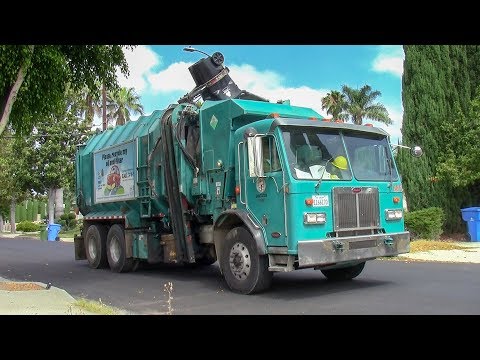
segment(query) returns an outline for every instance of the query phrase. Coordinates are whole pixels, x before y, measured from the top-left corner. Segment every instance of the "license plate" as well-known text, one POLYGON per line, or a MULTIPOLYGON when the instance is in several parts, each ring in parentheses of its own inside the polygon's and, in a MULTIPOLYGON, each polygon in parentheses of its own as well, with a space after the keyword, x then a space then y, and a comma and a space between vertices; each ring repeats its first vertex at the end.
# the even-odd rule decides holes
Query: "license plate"
POLYGON ((329 199, 328 195, 314 195, 312 196, 313 202, 313 206, 316 207, 325 207, 329 206, 329 199))

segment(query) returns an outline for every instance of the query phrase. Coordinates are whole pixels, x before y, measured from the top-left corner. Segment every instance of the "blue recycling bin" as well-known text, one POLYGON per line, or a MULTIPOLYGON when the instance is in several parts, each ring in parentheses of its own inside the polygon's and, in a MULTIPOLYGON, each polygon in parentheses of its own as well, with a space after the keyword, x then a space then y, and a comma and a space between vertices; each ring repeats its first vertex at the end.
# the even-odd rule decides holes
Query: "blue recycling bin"
POLYGON ((480 207, 472 207, 461 209, 462 214, 462 218, 467 224, 471 242, 476 242, 480 241, 480 207))
POLYGON ((47 226, 47 240, 50 241, 56 241, 56 239, 60 231, 61 227, 61 225, 52 223, 47 226))

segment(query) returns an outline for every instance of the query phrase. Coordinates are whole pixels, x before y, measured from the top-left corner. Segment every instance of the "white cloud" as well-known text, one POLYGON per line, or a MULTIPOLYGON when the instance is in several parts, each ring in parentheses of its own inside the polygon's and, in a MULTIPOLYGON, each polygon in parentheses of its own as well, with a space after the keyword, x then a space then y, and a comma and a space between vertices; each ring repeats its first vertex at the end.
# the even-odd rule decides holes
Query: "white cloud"
POLYGON ((147 79, 154 69, 156 67, 161 64, 162 60, 160 56, 156 53, 148 46, 140 45, 131 50, 124 50, 125 57, 129 66, 130 75, 127 79, 119 70, 117 74, 120 86, 127 87, 133 87, 138 95, 148 89, 148 84, 147 79))
POLYGON ((309 107, 314 109, 322 115, 321 104, 321 98, 324 97, 329 90, 323 89, 315 89, 307 86, 295 87, 286 87, 281 84, 285 81, 282 76, 272 71, 260 71, 256 69, 251 65, 245 64, 239 66, 233 65, 229 67, 231 76, 240 88, 268 99, 272 102, 280 100, 290 100, 291 104, 295 106, 309 107))
POLYGON ((230 75, 241 89, 244 89, 252 92, 256 91, 253 89, 262 90, 274 90, 279 88, 284 80, 282 76, 272 71, 267 70, 265 71, 259 71, 251 65, 247 64, 243 64, 239 66, 235 65, 229 66, 230 71, 230 75))
POLYGON ((195 85, 193 78, 192 78, 188 69, 193 63, 178 62, 170 65, 164 70, 148 76, 148 81, 150 82, 152 90, 162 92, 183 91, 187 92, 193 89, 195 85))
POLYGON ((374 60, 372 65, 372 69, 377 72, 386 72, 391 73, 399 77, 401 77, 403 73, 403 66, 404 54, 403 50, 401 46, 381 46, 379 52, 377 56, 374 60))
MULTIPOLYGON (((269 70, 263 71, 257 70, 254 66, 247 64, 229 66, 230 71, 230 75, 240 89, 245 90, 268 99, 272 102, 279 100, 290 100, 292 105, 310 107, 322 114, 321 105, 321 98, 330 90, 322 89, 316 89, 305 86, 297 87, 286 87, 282 85, 284 81, 283 77, 277 73, 269 70)), ((170 65, 165 69, 154 74, 150 74, 148 77, 152 90, 167 93, 165 92, 182 91, 187 92, 194 88, 195 84, 188 70, 192 63, 178 62, 170 65)))

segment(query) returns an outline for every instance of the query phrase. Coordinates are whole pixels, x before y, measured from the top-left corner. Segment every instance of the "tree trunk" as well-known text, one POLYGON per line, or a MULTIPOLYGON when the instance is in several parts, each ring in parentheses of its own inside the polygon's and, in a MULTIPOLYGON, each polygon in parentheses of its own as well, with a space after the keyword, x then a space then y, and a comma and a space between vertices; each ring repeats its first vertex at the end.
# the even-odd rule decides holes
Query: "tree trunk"
POLYGON ((11 229, 11 233, 16 233, 15 213, 16 207, 16 201, 13 197, 10 206, 10 219, 11 229))
MULTIPOLYGON (((10 90, 10 92, 5 103, 5 107, 2 109, 0 121, 0 135, 2 134, 7 125, 9 121, 9 117, 14 103, 16 99, 18 92, 24 80, 30 63, 29 59, 26 59, 22 65, 21 65, 17 75, 17 78, 10 90)), ((30 53, 33 53, 34 45, 29 46, 30 53)))
POLYGON ((87 109, 85 113, 85 120, 87 124, 88 128, 91 128, 93 124, 94 116, 94 109, 92 96, 88 94, 86 97, 87 109))
POLYGON ((0 213, 0 232, 1 234, 4 230, 4 220, 2 215, 0 213))
POLYGON ((105 83, 103 83, 102 88, 102 106, 103 124, 103 130, 104 132, 107 128, 107 122, 106 103, 106 90, 105 83))
POLYGON ((55 188, 49 188, 48 191, 48 224, 50 224, 54 223, 54 213, 55 193, 55 188))
POLYGON ((63 188, 58 188, 60 189, 55 189, 55 206, 54 217, 55 219, 59 219, 62 214, 63 216, 64 212, 64 205, 63 188))

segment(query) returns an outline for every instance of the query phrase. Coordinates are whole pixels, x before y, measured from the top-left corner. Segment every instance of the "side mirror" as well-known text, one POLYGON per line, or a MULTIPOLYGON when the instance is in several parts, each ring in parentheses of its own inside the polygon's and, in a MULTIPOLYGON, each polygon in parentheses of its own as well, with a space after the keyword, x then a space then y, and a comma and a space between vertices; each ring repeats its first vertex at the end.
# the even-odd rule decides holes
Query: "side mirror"
POLYGON ((423 155, 423 151, 421 147, 419 146, 415 146, 411 147, 403 145, 395 144, 391 144, 392 148, 395 149, 399 147, 402 148, 410 149, 410 154, 415 157, 419 157, 423 155))
POLYGON ((248 152, 249 164, 249 173, 250 177, 264 177, 263 161, 263 157, 262 138, 259 136, 247 137, 248 152))
POLYGON ((418 157, 422 156, 423 152, 422 148, 419 146, 415 146, 410 149, 411 156, 418 157))

